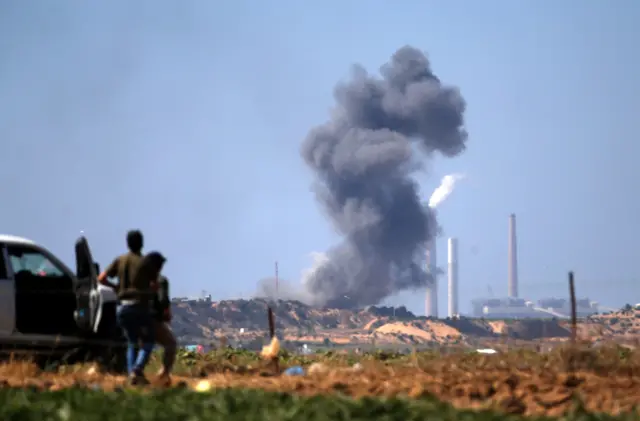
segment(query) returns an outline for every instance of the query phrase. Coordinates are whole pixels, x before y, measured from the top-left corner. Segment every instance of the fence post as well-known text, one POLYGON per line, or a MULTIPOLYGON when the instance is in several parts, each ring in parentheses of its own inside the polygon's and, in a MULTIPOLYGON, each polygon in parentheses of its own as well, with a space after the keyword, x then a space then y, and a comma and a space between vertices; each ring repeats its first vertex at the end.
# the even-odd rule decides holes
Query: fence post
MULTIPOLYGON (((269 332, 271 340, 271 344, 273 344, 274 339, 276 335, 275 330, 275 315, 273 309, 269 305, 267 314, 268 318, 269 332)), ((273 356, 272 364, 275 374, 279 374, 280 370, 279 365, 279 355, 273 356)))
POLYGON ((574 279, 574 275, 573 271, 569 271, 569 287, 571 310, 571 341, 572 345, 576 345, 577 335, 577 311, 574 279))

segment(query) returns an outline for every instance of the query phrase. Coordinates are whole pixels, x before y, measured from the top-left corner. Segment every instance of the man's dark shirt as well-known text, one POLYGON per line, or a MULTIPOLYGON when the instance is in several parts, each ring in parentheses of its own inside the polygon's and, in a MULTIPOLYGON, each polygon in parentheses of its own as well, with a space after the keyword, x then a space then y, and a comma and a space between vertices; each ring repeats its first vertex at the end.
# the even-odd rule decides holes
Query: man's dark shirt
POLYGON ((141 286, 143 290, 149 288, 148 285, 136 285, 134 282, 137 276, 143 257, 142 255, 138 253, 129 252, 117 257, 106 269, 107 276, 111 278, 117 277, 119 280, 118 291, 118 296, 120 300, 126 300, 139 301, 139 294, 136 293, 141 286))

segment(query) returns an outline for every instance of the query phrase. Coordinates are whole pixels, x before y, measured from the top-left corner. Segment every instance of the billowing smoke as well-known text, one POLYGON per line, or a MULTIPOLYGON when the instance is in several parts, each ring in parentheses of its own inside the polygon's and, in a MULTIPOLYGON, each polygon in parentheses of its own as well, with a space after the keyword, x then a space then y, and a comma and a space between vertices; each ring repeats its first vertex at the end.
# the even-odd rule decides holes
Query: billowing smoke
POLYGON ((398 50, 380 70, 381 78, 370 75, 361 67, 356 66, 351 79, 335 87, 336 106, 327 122, 311 130, 302 146, 302 157, 315 173, 317 197, 337 231, 343 235, 343 242, 329 250, 304 279, 304 293, 314 304, 341 307, 352 307, 379 303, 384 298, 399 291, 425 286, 431 280, 424 268, 424 248, 427 241, 435 234, 437 227, 432 211, 421 204, 417 185, 412 176, 432 153, 437 151, 448 157, 456 156, 464 150, 467 136, 463 126, 465 103, 457 88, 445 85, 433 74, 430 63, 422 52, 407 45, 398 50))

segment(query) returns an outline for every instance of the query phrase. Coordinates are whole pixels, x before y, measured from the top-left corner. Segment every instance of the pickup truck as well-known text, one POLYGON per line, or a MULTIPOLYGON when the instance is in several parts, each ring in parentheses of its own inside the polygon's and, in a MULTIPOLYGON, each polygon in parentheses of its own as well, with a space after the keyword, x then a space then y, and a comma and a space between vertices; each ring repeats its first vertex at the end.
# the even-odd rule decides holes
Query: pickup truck
POLYGON ((60 362, 67 363, 91 361, 99 363, 106 371, 122 373, 126 371, 125 342, 123 335, 116 322, 117 296, 113 290, 97 283, 96 267, 86 238, 82 235, 75 243, 76 271, 72 270, 45 247, 25 238, 9 235, 0 235, 0 354, 4 356, 24 354, 32 355, 36 361, 47 364, 60 362))

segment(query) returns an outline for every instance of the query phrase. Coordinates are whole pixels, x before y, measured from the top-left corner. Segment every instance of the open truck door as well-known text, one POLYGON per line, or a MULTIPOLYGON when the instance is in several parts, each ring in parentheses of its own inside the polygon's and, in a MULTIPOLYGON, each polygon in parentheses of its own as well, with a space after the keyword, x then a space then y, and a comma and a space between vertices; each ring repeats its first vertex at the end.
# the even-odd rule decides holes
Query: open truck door
POLYGON ((79 328, 86 333, 97 333, 102 313, 102 308, 101 297, 98 290, 97 275, 96 268, 87 239, 83 235, 75 242, 76 270, 76 280, 75 291, 77 299, 77 308, 75 314, 75 319, 79 328))

